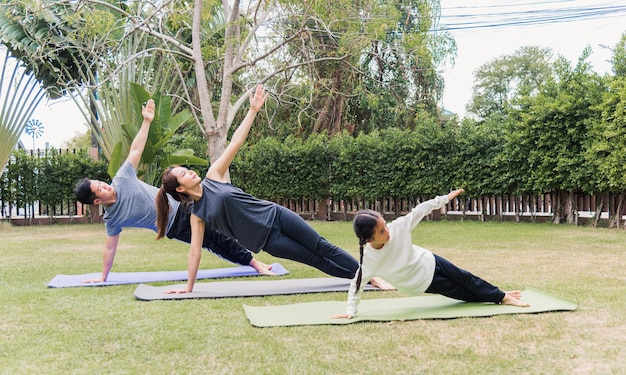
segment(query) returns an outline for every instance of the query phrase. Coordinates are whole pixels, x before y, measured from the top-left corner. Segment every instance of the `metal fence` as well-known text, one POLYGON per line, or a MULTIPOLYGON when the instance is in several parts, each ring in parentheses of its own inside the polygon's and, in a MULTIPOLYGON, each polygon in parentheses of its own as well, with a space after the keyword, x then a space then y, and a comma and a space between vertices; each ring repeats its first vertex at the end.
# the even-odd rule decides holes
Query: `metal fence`
MULTIPOLYGON (((561 205, 555 204, 559 198, 556 194, 538 194, 518 196, 511 195, 456 199, 447 204, 445 208, 428 216, 428 220, 436 220, 445 217, 449 219, 461 219, 485 221, 491 220, 540 222, 553 221, 555 209, 561 205)), ((278 203, 301 215, 304 219, 331 220, 351 220, 359 209, 372 209, 381 213, 388 221, 408 213, 416 205, 431 197, 416 197, 411 199, 382 198, 374 200, 307 200, 279 200, 278 203)), ((600 196, 585 194, 571 194, 570 206, 572 224, 586 224, 590 223, 614 226, 626 221, 626 215, 622 194, 607 194, 600 196)))
MULTIPOLYGON (((0 193, 0 215, 3 220, 8 220, 17 225, 44 224, 71 222, 81 222, 100 221, 101 212, 99 207, 95 206, 87 206, 78 202, 72 197, 59 198, 54 204, 36 198, 32 199, 14 198, 18 194, 13 194, 13 199, 7 200, 2 198, 6 195, 0 193)), ((30 177, 20 176, 18 183, 11 181, 1 186, 0 189, 4 188, 17 189, 34 189, 37 182, 37 176, 41 172, 35 167, 30 177)), ((48 150, 37 149, 27 151, 28 155, 38 160, 47 157, 48 150)), ((7 174, 12 165, 16 163, 16 159, 13 154, 8 161, 8 163, 3 172, 3 175, 7 174)), ((76 150, 64 149, 58 149, 58 154, 76 154, 76 150)))

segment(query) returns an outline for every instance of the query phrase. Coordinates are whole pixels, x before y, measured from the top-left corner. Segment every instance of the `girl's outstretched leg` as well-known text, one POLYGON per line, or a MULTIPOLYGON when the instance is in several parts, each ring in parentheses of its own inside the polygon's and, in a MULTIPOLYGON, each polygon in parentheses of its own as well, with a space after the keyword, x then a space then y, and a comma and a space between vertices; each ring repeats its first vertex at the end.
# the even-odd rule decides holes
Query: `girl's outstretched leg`
POLYGON ((436 268, 433 280, 426 292, 441 294, 445 296, 469 302, 488 302, 518 306, 523 307, 528 305, 527 303, 520 301, 521 295, 520 291, 505 292, 494 286, 481 278, 474 275, 469 272, 459 268, 445 259, 435 254, 436 268))

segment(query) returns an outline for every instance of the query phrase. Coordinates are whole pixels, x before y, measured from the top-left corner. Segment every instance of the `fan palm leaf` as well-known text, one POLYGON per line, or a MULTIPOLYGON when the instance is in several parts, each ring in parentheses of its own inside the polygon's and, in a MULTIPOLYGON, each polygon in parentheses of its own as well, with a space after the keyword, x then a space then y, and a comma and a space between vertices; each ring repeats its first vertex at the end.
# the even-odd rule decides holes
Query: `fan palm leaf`
POLYGON ((23 66, 19 61, 12 57, 8 50, 3 45, 0 49, 4 56, 2 63, 0 79, 0 173, 1 176, 7 163, 25 128, 28 121, 39 104, 45 95, 45 91, 39 84, 32 74, 26 71, 23 66))
MULTIPOLYGON (((124 160, 133 138, 128 139, 129 130, 124 128, 139 126, 142 120, 140 107, 151 95, 147 92, 158 93, 165 93, 170 96, 166 106, 160 106, 159 111, 176 111, 180 109, 182 101, 177 99, 181 97, 184 89, 184 82, 176 73, 175 62, 155 48, 151 49, 148 35, 141 33, 133 33, 128 35, 120 47, 106 59, 100 59, 95 62, 90 70, 86 70, 81 80, 90 83, 86 89, 73 91, 73 97, 96 137, 106 159, 114 164, 109 171, 116 171, 120 160, 124 160), (133 84, 148 88, 145 93, 140 93, 133 84), (145 51, 138 55, 135 51, 145 51)), ((77 53, 74 58, 86 65, 92 56, 87 56, 83 53, 77 53)), ((171 120, 189 119, 187 114, 179 118, 169 117, 162 125, 167 123, 171 120)), ((163 140, 153 140, 155 145, 162 146, 163 140)), ((150 145, 146 145, 146 149, 149 153, 150 145)))

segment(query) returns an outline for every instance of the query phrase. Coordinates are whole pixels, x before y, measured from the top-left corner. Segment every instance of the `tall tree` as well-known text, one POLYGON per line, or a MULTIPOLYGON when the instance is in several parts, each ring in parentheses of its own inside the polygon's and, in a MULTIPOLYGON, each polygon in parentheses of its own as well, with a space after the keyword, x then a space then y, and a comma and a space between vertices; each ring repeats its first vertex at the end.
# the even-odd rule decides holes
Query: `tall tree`
POLYGON ((391 4, 395 7, 394 28, 386 30, 385 34, 372 41, 370 47, 364 51, 360 59, 360 71, 355 92, 349 103, 349 120, 360 130, 367 131, 393 126, 403 128, 415 128, 418 121, 424 121, 425 117, 436 118, 445 83, 437 71, 440 66, 453 58, 456 52, 456 45, 451 35, 438 25, 441 10, 439 1, 420 1, 412 2, 398 1, 391 4))
MULTIPOLYGON (((50 9, 54 16, 44 18, 55 35, 63 35, 66 45, 58 44, 58 50, 79 49, 84 55, 91 51, 97 51, 92 57, 93 64, 103 65, 103 59, 117 54, 122 48, 117 47, 134 34, 143 33, 150 37, 151 42, 138 48, 128 61, 162 50, 176 59, 177 65, 171 69, 172 74, 165 79, 182 81, 186 90, 176 97, 187 104, 207 139, 209 159, 213 160, 220 155, 226 144, 226 136, 238 110, 247 102, 247 93, 258 81, 269 86, 278 102, 283 103, 295 87, 301 87, 302 82, 313 82, 319 76, 314 74, 324 62, 346 62, 330 68, 333 73, 324 76, 337 77, 336 72, 348 71, 340 76, 343 82, 350 82, 351 72, 358 71, 358 65, 351 64, 363 54, 363 45, 370 45, 382 36, 396 32, 397 26, 380 17, 375 23, 363 18, 364 11, 381 8, 385 4, 374 1, 353 3, 347 0, 342 3, 352 5, 342 10, 331 4, 335 12, 330 12, 318 2, 267 2, 261 1, 243 2, 236 0, 221 3, 213 0, 196 0, 192 3, 186 0, 109 2, 102 0, 62 1, 41 1, 29 8, 32 13, 40 12, 42 8, 50 9), (308 40, 313 36, 312 25, 326 33, 326 39, 333 39, 332 47, 324 53, 300 46, 314 46, 308 40), (85 21, 97 14, 112 22, 106 23, 108 30, 104 33, 88 33, 92 38, 85 38, 84 30, 99 25, 85 21)), ((342 108, 336 106, 326 107, 327 100, 320 100, 317 109, 319 114, 332 113, 324 108, 342 108)), ((354 87, 348 86, 337 91, 344 96, 354 87)), ((105 70, 97 76, 111 77, 105 70)), ((412 50, 405 49, 404 53, 409 56, 412 50)), ((420 15, 428 15, 427 8, 420 15)), ((407 9, 406 15, 415 14, 407 9)))
POLYGON ((67 89, 75 86, 67 85, 67 81, 79 81, 81 71, 89 68, 89 64, 77 64, 73 56, 81 49, 68 36, 74 33, 73 29, 63 22, 63 17, 72 12, 72 8, 69 3, 59 2, 52 2, 50 6, 54 8, 53 12, 49 11, 43 3, 37 0, 12 1, 0 1, 0 39, 2 43, 11 53, 14 57, 20 60, 26 70, 39 82, 51 98, 57 98, 67 93, 67 89))
POLYGON ((626 189, 626 34, 624 34, 616 46, 612 49, 613 55, 611 59, 614 76, 605 76, 607 89, 598 108, 601 114, 600 118, 592 124, 589 135, 590 144, 585 153, 587 164, 593 173, 586 187, 586 192, 593 193, 596 198, 596 205, 598 214, 607 204, 611 215, 610 225, 619 226, 622 217, 621 210, 623 206, 624 197, 622 192, 626 189), (612 202, 608 199, 611 194, 617 195, 617 199, 612 202))
POLYGON ((619 41, 612 50, 613 54, 611 58, 612 68, 613 71, 616 76, 626 76, 626 33, 623 33, 619 41))
POLYGON ((592 50, 586 48, 574 68, 565 58, 559 58, 555 64, 556 78, 548 81, 535 96, 526 96, 519 99, 520 107, 513 111, 514 117, 520 119, 513 131, 518 134, 517 139, 524 142, 525 147, 522 151, 523 156, 528 162, 530 185, 534 192, 553 193, 554 220, 558 223, 565 218, 570 223, 574 221, 575 204, 572 200, 572 193, 576 192, 592 178, 592 173, 585 160, 585 153, 590 144, 589 134, 591 127, 598 119, 600 115, 598 108, 605 90, 604 80, 596 73, 592 72, 590 64, 586 61, 592 50))
POLYGON ((512 99, 520 95, 532 95, 537 93, 541 87, 552 75, 551 67, 552 49, 533 46, 520 47, 513 55, 505 55, 480 66, 474 73, 474 80, 473 93, 467 108, 468 112, 475 115, 480 119, 485 119, 494 115, 501 117, 505 115, 508 108, 511 104, 512 99))

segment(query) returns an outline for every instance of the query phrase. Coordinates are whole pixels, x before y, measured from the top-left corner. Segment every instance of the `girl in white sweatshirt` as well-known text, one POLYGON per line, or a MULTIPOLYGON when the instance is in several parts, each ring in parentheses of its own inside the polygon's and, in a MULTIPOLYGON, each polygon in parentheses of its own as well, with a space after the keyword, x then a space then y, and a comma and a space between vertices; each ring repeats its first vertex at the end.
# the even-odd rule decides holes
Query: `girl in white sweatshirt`
POLYGON ((471 302, 488 302, 525 307, 527 303, 520 301, 521 291, 504 292, 482 279, 460 268, 443 258, 412 243, 412 230, 423 218, 434 210, 441 208, 465 190, 459 189, 417 205, 410 213, 395 220, 388 225, 380 213, 370 210, 359 211, 354 218, 353 225, 355 233, 359 239, 360 251, 360 267, 350 286, 346 312, 333 317, 350 319, 357 315, 357 308, 364 285, 373 277, 381 277, 394 286, 401 292, 411 295, 419 295, 425 292, 439 294, 456 299, 471 302))

